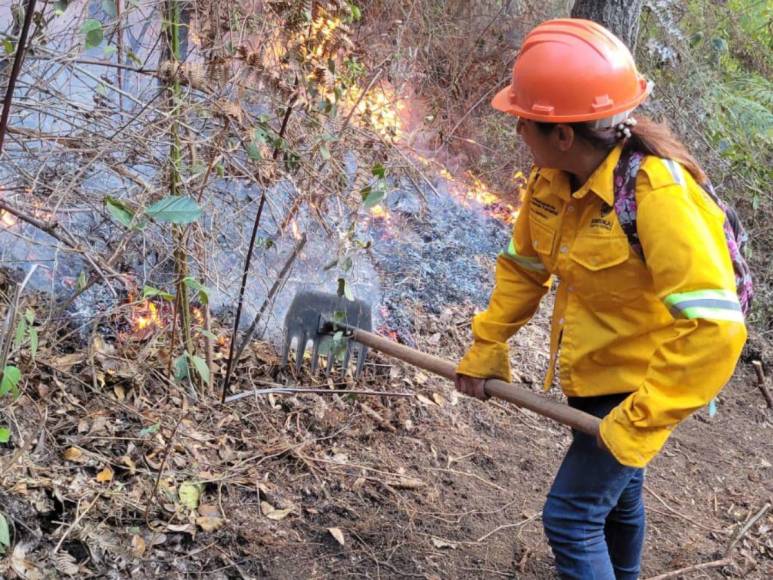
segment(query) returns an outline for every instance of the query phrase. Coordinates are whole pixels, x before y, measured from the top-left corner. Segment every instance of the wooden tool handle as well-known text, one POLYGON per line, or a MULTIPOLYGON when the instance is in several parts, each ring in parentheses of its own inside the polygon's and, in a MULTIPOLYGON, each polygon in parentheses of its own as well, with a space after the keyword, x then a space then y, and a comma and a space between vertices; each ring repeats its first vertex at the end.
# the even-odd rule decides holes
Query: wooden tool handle
MULTIPOLYGON (((530 410, 595 437, 598 433, 600 420, 596 417, 563 404, 552 401, 511 383, 496 379, 488 379, 485 384, 485 390, 488 395, 501 399, 530 410)), ((397 343, 366 331, 350 327, 353 339, 376 350, 453 381, 456 376, 455 365, 450 362, 397 343)))

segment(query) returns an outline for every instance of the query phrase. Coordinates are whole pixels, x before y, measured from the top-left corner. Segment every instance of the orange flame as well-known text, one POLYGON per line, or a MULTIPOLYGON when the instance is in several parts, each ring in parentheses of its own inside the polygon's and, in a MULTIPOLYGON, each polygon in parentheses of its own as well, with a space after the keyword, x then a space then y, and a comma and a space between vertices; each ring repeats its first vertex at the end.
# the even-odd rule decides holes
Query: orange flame
POLYGON ((191 310, 195 323, 200 326, 204 326, 204 314, 201 308, 197 307, 193 307, 191 310))
POLYGON ((134 309, 131 316, 132 328, 135 333, 140 334, 144 334, 154 329, 159 329, 164 326, 163 322, 159 314, 157 305, 149 300, 142 300, 134 309))

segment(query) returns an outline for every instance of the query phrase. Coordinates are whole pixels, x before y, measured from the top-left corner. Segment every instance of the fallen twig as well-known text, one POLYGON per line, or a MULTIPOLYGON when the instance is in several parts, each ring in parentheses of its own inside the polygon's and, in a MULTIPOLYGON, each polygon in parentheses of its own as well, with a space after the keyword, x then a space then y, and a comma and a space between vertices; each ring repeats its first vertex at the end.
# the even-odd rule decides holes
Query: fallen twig
POLYGON ((367 396, 406 397, 411 397, 416 396, 412 393, 387 392, 364 390, 354 390, 320 389, 301 387, 272 387, 274 388, 257 389, 233 395, 225 399, 225 403, 228 403, 246 398, 252 396, 265 396, 271 394, 286 394, 307 393, 327 395, 346 394, 351 394, 367 396))
POLYGON ((712 568, 721 567, 732 564, 732 558, 722 558, 722 559, 690 566, 659 575, 647 578, 646 580, 664 580, 678 577, 686 573, 695 571, 708 569, 712 568))
POLYGON ((52 555, 57 553, 64 541, 72 530, 78 525, 83 518, 91 509, 95 504, 97 500, 101 497, 101 493, 98 493, 86 509, 82 513, 78 514, 75 520, 70 526, 64 533, 55 547, 52 552, 52 555))
POLYGON ((769 408, 773 408, 773 398, 767 388, 765 381, 765 377, 761 361, 755 359, 752 364, 756 374, 756 384, 766 401, 769 408))
POLYGON ((728 546, 723 558, 709 562, 702 563, 672 571, 656 576, 650 577, 646 580, 665 580, 678 577, 689 572, 732 565, 734 563, 732 553, 735 547, 756 522, 764 516, 771 509, 771 503, 767 503, 740 528, 728 546))
POLYGON ((684 515, 677 511, 669 505, 655 492, 647 485, 645 484, 643 488, 656 499, 671 513, 682 519, 686 520, 692 524, 705 530, 717 533, 727 533, 726 531, 713 528, 704 525, 698 522, 696 522, 694 518, 684 515))
POLYGON ((157 498, 158 487, 170 452, 173 447, 175 436, 180 425, 186 413, 182 411, 168 440, 163 459, 158 471, 151 496, 148 501, 145 511, 144 518, 149 528, 153 529, 148 520, 149 511, 153 503, 157 498))
POLYGON ((539 512, 520 522, 515 523, 511 524, 507 524, 501 525, 482 536, 474 542, 476 543, 481 543, 482 542, 492 535, 502 530, 516 527, 520 527, 541 517, 543 512, 539 512))
POLYGON ((396 432, 397 430, 393 425, 378 413, 374 410, 364 403, 361 403, 360 406, 365 414, 369 416, 386 429, 391 432, 396 432))

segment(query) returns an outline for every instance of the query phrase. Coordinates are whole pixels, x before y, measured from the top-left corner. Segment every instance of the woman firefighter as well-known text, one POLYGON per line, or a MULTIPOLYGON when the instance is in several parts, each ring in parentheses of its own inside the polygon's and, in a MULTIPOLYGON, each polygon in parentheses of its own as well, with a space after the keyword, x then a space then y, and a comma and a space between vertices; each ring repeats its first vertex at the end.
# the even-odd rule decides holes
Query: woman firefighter
POLYGON ((511 84, 494 97, 492 107, 517 117, 517 131, 533 155, 534 165, 509 247, 497 258, 495 286, 487 310, 475 316, 472 325, 474 342, 457 367, 457 388, 462 392, 485 400, 485 378, 511 379, 507 341, 531 318, 554 278, 558 280, 551 330, 550 362, 544 386, 551 386, 557 358, 560 383, 570 405, 602 419, 597 438, 576 432, 542 509, 544 526, 561 578, 626 579, 638 578, 645 528, 642 494, 645 466, 659 452, 677 423, 713 400, 733 372, 747 335, 743 317, 751 292, 750 280, 726 212, 696 160, 665 126, 630 113, 647 98, 651 86, 638 73, 630 51, 618 38, 597 23, 576 19, 546 21, 528 34, 515 61, 511 84))

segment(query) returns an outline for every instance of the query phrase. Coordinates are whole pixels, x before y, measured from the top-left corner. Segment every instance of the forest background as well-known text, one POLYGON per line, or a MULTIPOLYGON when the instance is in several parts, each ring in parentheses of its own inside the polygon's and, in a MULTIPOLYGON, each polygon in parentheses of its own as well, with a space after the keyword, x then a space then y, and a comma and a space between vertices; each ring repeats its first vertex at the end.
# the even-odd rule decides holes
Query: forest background
MULTIPOLYGON (((697 413, 661 460, 649 491, 656 515, 644 569, 650 574, 765 577, 771 571, 770 420, 764 376, 773 360, 773 201, 770 194, 773 129, 771 5, 763 0, 687 1, 412 1, 274 0, 217 1, 93 0, 39 2, 26 20, 25 2, 0 0, 0 86, 7 87, 20 49, 24 55, 13 91, 0 162, 1 383, 0 543, 3 574, 20 577, 208 573, 225 577, 326 577, 343 568, 358 577, 549 577, 552 564, 539 525, 540 502, 568 434, 525 410, 459 399, 448 384, 376 355, 359 381, 338 371, 330 379, 278 369, 283 316, 296 290, 315 288, 372 301, 379 333, 455 361, 469 341, 469 318, 487 302, 493 259, 507 240, 531 162, 512 121, 490 110, 490 97, 506 83, 522 36, 537 23, 581 9, 615 15, 642 71, 657 87, 644 111, 668 122, 696 155, 721 195, 737 208, 750 235, 748 254, 757 290, 744 359, 714 418, 697 413), (269 389, 258 396, 221 406, 221 398, 254 388, 269 389), (382 396, 335 393, 342 388, 379 390, 382 396), (299 386, 328 390, 322 394, 270 390, 299 386), (706 484, 689 494, 680 473, 706 484)), ((547 363, 547 318, 541 313, 517 341, 512 359, 521 383, 536 391, 547 363)))

